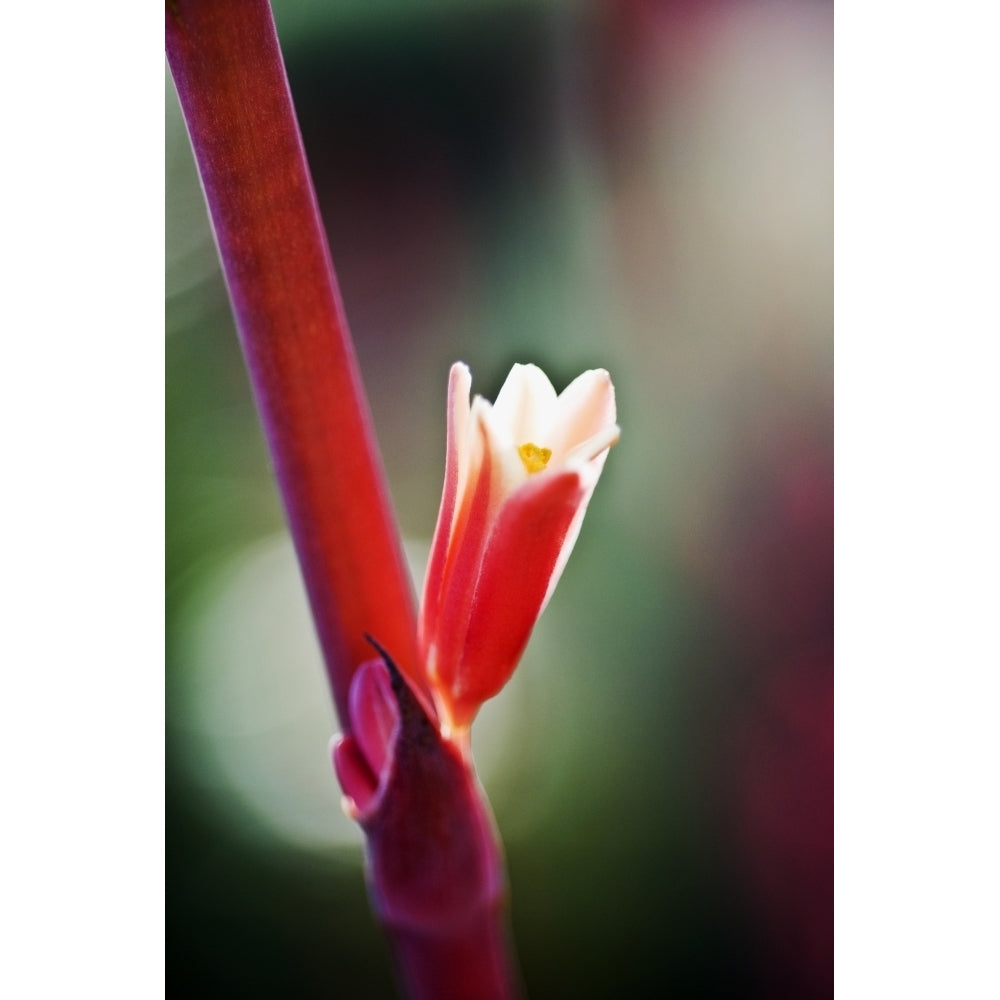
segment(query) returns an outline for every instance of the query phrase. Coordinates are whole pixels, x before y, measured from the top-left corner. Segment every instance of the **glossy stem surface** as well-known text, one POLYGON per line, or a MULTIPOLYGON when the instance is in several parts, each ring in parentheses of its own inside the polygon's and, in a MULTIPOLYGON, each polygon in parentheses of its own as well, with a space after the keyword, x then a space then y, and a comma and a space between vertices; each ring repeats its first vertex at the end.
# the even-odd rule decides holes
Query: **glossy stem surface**
POLYGON ((305 580, 341 723, 348 730, 347 693, 354 670, 371 652, 363 635, 370 632, 411 677, 417 661, 413 596, 358 369, 298 129, 270 7, 265 0, 170 0, 166 5, 166 51, 199 169, 250 378, 305 580))

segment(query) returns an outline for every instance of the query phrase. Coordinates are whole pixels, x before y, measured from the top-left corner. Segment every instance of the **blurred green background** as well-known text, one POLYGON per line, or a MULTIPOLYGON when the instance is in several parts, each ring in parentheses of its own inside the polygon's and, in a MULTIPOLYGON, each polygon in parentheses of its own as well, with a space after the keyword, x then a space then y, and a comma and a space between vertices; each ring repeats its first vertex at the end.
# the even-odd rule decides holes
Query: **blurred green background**
MULTIPOLYGON (((538 362, 560 390, 586 367, 608 367, 617 387, 622 440, 610 456, 572 559, 512 684, 486 708, 473 733, 477 759, 507 849, 513 933, 531 997, 832 997, 833 854, 832 6, 823 2, 663 3, 642 2, 282 3, 273 4, 297 110, 402 529, 418 580, 441 494, 447 368, 456 358, 471 365, 475 390, 492 399, 514 361, 538 362)), ((167 645, 167 994, 384 998, 396 996, 387 950, 367 908, 358 833, 342 814, 326 747, 336 723, 244 370, 190 149, 168 74, 166 91, 167 645)))

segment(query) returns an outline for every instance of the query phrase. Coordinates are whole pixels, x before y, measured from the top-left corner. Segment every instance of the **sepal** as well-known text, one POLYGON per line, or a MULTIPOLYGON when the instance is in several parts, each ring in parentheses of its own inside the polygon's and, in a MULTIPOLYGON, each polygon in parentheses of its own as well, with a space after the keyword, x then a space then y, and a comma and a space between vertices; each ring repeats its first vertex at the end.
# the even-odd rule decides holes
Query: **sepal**
POLYGON ((336 741, 333 752, 334 765, 345 794, 345 809, 365 830, 367 874, 373 907, 383 923, 399 932, 450 936, 459 932, 467 921, 478 921, 501 906, 506 891, 494 825, 465 746, 443 737, 387 654, 382 660, 365 663, 355 674, 350 697, 352 732, 336 741))

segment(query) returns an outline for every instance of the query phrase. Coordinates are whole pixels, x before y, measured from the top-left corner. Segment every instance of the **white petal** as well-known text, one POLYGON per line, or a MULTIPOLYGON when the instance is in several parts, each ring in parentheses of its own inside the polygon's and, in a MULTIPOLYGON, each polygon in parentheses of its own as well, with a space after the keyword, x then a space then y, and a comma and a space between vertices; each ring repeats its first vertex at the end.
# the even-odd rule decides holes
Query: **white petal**
POLYGON ((576 463, 588 463, 595 459, 617 442, 620 436, 620 428, 616 423, 605 427, 589 438, 574 447, 565 457, 564 464, 569 465, 576 463))
POLYGON ((551 426, 556 412, 557 397, 553 386, 543 371, 533 364, 514 364, 493 406, 498 424, 506 429, 515 445, 531 442, 547 447, 539 438, 546 434, 551 426))
POLYGON ((463 495, 469 475, 471 421, 470 410, 471 372, 463 362, 456 362, 450 370, 449 383, 449 403, 451 407, 451 425, 449 429, 453 434, 455 440, 449 440, 449 446, 454 446, 454 457, 457 467, 456 487, 458 499, 463 495))
POLYGON ((616 408, 614 388, 607 371, 597 369, 585 372, 574 380, 558 398, 553 424, 548 433, 545 445, 553 450, 552 464, 560 464, 582 443, 615 424, 616 418, 616 408))
POLYGON ((502 501, 527 480, 529 475, 518 453, 515 440, 511 437, 509 428, 498 418, 495 407, 491 407, 488 402, 477 396, 473 403, 473 419, 482 422, 486 444, 490 450, 497 487, 497 499, 502 501))

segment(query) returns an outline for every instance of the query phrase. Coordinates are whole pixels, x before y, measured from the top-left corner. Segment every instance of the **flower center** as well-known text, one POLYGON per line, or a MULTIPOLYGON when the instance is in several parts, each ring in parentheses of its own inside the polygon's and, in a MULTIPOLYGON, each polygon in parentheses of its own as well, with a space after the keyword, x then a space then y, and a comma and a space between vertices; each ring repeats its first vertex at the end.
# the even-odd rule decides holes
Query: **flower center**
POLYGON ((552 454, 551 449, 537 446, 533 443, 529 442, 518 446, 518 453, 528 473, 531 474, 544 470, 552 454))

